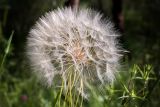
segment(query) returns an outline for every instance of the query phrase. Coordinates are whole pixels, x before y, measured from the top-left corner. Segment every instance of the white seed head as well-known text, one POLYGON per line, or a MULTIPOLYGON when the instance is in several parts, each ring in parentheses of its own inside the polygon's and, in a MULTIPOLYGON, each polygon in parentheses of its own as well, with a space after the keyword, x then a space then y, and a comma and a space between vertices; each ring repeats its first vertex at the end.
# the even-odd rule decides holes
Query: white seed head
POLYGON ((35 74, 48 86, 53 85, 54 79, 58 77, 64 81, 65 87, 68 87, 69 75, 74 75, 77 79, 72 78, 74 82, 73 86, 82 91, 83 90, 79 88, 85 87, 85 83, 101 84, 105 84, 110 82, 114 80, 115 74, 118 71, 117 68, 119 64, 119 60, 121 55, 118 53, 121 51, 118 45, 116 40, 119 35, 113 30, 113 26, 111 22, 107 20, 102 19, 102 15, 90 9, 80 9, 77 11, 75 11, 70 8, 62 8, 64 9, 59 9, 49 12, 44 16, 39 19, 34 27, 30 31, 27 43, 27 50, 28 58, 30 59, 30 63, 33 67, 35 74))

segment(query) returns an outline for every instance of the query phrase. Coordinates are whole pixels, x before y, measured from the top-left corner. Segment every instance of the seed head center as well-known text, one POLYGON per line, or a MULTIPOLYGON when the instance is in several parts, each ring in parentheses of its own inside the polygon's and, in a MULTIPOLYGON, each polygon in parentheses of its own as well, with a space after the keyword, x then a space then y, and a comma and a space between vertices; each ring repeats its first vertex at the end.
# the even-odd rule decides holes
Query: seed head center
POLYGON ((80 61, 84 60, 84 57, 85 55, 82 49, 80 49, 76 48, 78 49, 74 50, 73 54, 76 59, 76 60, 80 61))

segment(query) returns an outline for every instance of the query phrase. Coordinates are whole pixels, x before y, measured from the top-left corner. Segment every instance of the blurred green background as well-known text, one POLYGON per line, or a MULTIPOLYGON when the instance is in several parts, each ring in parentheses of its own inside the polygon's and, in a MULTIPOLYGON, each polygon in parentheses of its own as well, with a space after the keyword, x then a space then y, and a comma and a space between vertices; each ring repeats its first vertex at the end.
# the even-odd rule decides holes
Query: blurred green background
MULTIPOLYGON (((30 29, 35 23, 38 18, 45 13, 58 7, 64 7, 66 0, 0 0, 0 64, 1 64, 5 54, 7 45, 12 32, 14 32, 10 48, 8 52, 4 63, 0 75, 0 107, 49 107, 53 104, 51 101, 55 99, 57 93, 51 90, 53 89, 47 89, 40 85, 33 77, 30 71, 30 68, 27 63, 27 59, 25 55, 26 38, 30 29)), ((124 70, 129 71, 134 64, 136 64, 142 67, 146 64, 152 65, 153 71, 158 79, 159 78, 160 70, 160 15, 160 0, 123 0, 122 5, 122 13, 124 20, 124 27, 120 41, 124 49, 128 50, 129 52, 125 54, 122 63, 124 70)), ((92 8, 99 11, 104 14, 104 16, 112 20, 114 19, 112 11, 113 4, 112 0, 80 0, 80 6, 92 8)), ((160 104, 160 85, 159 80, 157 84, 152 93, 149 103, 147 103, 148 107, 158 107, 160 104)), ((98 102, 96 107, 99 107, 98 102)))

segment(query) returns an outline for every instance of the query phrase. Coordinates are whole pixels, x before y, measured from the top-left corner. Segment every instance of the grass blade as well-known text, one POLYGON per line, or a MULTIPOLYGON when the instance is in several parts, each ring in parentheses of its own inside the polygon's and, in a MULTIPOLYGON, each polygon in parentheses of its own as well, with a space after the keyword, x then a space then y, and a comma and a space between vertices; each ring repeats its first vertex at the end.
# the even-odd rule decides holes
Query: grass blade
POLYGON ((11 44, 12 39, 14 32, 13 30, 11 34, 11 35, 8 41, 6 49, 5 48, 5 53, 3 57, 2 61, 0 65, 0 76, 1 76, 3 72, 2 71, 3 66, 6 58, 9 52, 11 44))

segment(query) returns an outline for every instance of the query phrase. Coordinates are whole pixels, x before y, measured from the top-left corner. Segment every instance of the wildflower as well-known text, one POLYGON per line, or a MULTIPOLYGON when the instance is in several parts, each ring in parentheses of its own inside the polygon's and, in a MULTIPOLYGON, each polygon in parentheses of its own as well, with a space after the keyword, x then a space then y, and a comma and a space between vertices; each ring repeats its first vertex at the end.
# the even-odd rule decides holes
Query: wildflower
POLYGON ((35 73, 48 87, 53 84, 55 77, 60 79, 64 82, 64 86, 67 90, 70 87, 74 87, 82 93, 85 87, 86 89, 86 83, 101 84, 105 84, 110 82, 114 80, 115 74, 118 70, 117 70, 119 63, 119 59, 121 55, 118 53, 121 51, 118 45, 116 40, 119 35, 113 30, 113 26, 111 22, 107 20, 102 19, 102 15, 90 9, 80 9, 77 11, 73 10, 70 8, 62 8, 64 9, 59 9, 46 13, 46 15, 40 18, 30 32, 27 43, 27 51, 28 57, 35 73))

